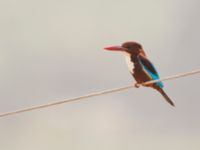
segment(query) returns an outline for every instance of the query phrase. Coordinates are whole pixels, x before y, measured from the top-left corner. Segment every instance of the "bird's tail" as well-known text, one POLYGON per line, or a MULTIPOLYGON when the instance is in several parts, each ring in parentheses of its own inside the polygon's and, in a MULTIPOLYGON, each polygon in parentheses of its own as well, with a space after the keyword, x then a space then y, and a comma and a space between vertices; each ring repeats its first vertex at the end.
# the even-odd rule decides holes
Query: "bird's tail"
POLYGON ((168 103, 172 105, 173 106, 175 106, 173 102, 165 92, 162 88, 156 88, 162 95, 168 103))

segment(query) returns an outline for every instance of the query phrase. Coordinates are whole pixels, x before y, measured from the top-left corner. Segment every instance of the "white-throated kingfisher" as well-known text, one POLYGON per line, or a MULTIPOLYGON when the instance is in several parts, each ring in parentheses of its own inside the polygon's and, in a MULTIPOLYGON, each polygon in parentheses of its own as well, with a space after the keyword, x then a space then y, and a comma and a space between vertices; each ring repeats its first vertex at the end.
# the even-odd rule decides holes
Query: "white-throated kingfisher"
MULTIPOLYGON (((124 52, 126 57, 126 61, 130 72, 135 79, 137 83, 135 85, 136 87, 140 87, 137 85, 151 80, 155 80, 160 79, 159 75, 154 66, 151 62, 147 57, 143 49, 142 45, 136 42, 126 42, 119 46, 113 46, 104 48, 105 50, 116 51, 124 52)), ((162 82, 158 82, 146 85, 143 86, 150 87, 151 87, 155 89, 161 93, 167 102, 173 106, 175 106, 171 99, 168 96, 164 91, 163 88, 164 86, 162 82)))

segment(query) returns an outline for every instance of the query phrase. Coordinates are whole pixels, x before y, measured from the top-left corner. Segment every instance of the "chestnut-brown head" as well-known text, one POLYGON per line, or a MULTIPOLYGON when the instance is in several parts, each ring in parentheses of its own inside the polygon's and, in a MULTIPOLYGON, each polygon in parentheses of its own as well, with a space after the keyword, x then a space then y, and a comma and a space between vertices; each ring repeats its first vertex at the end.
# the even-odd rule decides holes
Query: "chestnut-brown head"
POLYGON ((120 51, 128 53, 132 55, 138 56, 136 55, 143 54, 145 57, 145 54, 142 47, 139 43, 135 42, 131 41, 133 42, 126 42, 124 43, 120 46, 113 46, 104 48, 105 50, 116 51, 120 51))

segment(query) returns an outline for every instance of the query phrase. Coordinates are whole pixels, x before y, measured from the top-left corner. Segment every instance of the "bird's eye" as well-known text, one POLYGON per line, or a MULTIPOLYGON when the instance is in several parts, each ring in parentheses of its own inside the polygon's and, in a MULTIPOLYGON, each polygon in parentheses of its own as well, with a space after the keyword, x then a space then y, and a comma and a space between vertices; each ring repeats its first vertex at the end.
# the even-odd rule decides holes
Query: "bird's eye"
POLYGON ((130 49, 130 46, 126 46, 125 48, 130 49))

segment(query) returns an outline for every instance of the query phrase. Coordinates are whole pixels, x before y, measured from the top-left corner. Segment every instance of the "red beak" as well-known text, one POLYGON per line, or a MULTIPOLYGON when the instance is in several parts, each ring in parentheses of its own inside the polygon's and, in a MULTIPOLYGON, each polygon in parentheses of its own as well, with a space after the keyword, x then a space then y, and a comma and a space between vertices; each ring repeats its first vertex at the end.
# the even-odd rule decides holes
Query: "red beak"
POLYGON ((113 51, 125 51, 126 49, 121 46, 113 46, 109 47, 105 47, 104 49, 106 50, 113 51))

